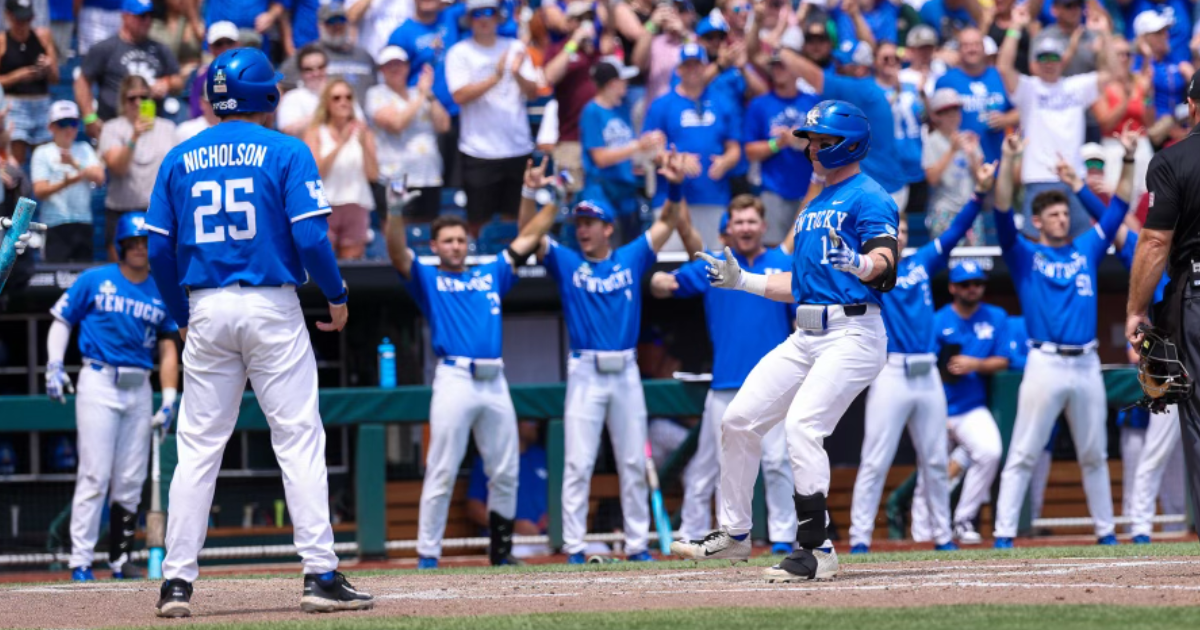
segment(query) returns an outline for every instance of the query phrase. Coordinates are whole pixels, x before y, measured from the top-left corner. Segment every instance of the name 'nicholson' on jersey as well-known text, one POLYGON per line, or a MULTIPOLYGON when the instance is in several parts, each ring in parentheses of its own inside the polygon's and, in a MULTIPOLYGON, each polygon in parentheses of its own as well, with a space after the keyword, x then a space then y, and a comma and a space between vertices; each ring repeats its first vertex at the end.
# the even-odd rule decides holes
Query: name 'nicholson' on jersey
POLYGON ((226 143, 208 146, 201 146, 184 153, 182 157, 186 172, 191 173, 200 169, 204 169, 246 165, 262 168, 269 147, 252 143, 226 143))

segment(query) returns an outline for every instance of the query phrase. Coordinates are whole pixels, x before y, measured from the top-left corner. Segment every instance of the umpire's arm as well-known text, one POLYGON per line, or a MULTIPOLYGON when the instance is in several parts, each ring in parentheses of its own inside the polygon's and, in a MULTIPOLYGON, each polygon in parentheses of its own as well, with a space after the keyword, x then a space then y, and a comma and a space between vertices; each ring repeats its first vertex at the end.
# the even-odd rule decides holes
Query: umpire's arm
POLYGON ((1135 344, 1140 341, 1139 325, 1150 323, 1148 312, 1153 298, 1154 291, 1165 270, 1182 201, 1179 195, 1178 180, 1170 162, 1160 153, 1152 160, 1147 173, 1147 186, 1150 202, 1144 227, 1140 233, 1131 272, 1129 296, 1127 307, 1126 337, 1135 344))

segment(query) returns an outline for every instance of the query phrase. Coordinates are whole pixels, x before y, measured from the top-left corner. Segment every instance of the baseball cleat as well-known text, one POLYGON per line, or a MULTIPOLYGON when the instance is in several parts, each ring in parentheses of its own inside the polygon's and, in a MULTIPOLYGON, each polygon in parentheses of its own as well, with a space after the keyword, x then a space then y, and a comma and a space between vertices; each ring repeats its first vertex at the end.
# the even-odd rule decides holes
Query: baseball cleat
POLYGON ((421 570, 432 569, 437 569, 439 562, 437 557, 427 557, 421 556, 418 561, 417 569, 421 570))
POLYGON ((791 554, 794 550, 793 544, 786 542, 777 542, 772 544, 770 555, 779 555, 786 556, 791 554))
POLYGON ((632 562, 654 562, 655 560, 648 551, 643 551, 636 554, 632 554, 627 556, 627 561, 632 562))
POLYGON ((112 579, 117 580, 136 580, 144 578, 131 563, 124 563, 119 570, 114 570, 112 574, 112 579))
POLYGON ((304 586, 300 609, 305 612, 330 612, 350 610, 366 610, 373 607, 374 599, 371 595, 355 590, 342 573, 333 571, 322 574, 306 574, 304 578, 304 586))
POLYGON ((737 540, 722 528, 708 534, 703 540, 691 542, 681 540, 672 542, 670 549, 672 553, 682 558, 696 561, 726 559, 732 563, 747 562, 750 556, 752 546, 748 534, 744 535, 741 540, 737 540))
POLYGON ((1013 538, 1009 537, 996 537, 994 541, 994 549, 1010 549, 1014 548, 1014 543, 1013 538))
POLYGON ((852 555, 865 554, 869 553, 870 549, 869 545, 862 543, 857 543, 851 546, 850 552, 852 555))
POLYGON ((585 564, 587 561, 583 552, 579 552, 570 554, 567 559, 567 564, 585 564))
POLYGON ((1138 534, 1140 535, 1136 535, 1131 539, 1134 544, 1151 544, 1151 536, 1143 534, 1138 534))
POLYGON ((982 543, 982 537, 975 529, 973 524, 969 521, 961 521, 954 524, 954 536, 961 545, 978 545, 982 543))
POLYGON ((193 590, 191 584, 181 579, 172 579, 163 582, 160 591, 160 598, 156 607, 156 614, 159 617, 174 618, 191 617, 190 600, 193 590))
POLYGON ((72 570, 72 580, 78 582, 83 582, 94 581, 95 579, 94 575, 90 566, 86 566, 82 567, 77 567, 72 570))
POLYGON ((802 548, 797 550, 779 563, 765 570, 763 575, 768 583, 788 583, 830 579, 835 578, 840 568, 836 552, 831 546, 827 548, 817 548, 810 551, 802 548))
POLYGON ((1098 538, 1097 545, 1106 546, 1115 546, 1119 545, 1119 541, 1114 534, 1109 534, 1098 538))
POLYGON ((941 544, 935 545, 934 550, 937 551, 955 551, 959 550, 959 546, 952 541, 941 544))

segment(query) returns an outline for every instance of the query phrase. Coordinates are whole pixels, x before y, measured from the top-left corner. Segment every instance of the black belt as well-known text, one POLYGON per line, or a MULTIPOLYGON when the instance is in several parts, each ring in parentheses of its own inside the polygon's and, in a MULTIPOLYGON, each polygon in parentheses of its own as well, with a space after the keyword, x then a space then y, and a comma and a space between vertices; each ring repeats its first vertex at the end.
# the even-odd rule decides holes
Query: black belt
MULTIPOLYGON (((1061 356, 1074 357, 1081 356, 1089 352, 1090 348, 1083 346, 1063 346, 1055 344, 1049 344, 1055 346, 1053 353, 1061 356)), ((1033 349, 1041 349, 1045 344, 1042 342, 1031 342, 1033 349)))
POLYGON ((868 308, 868 304, 856 304, 854 305, 846 305, 842 307, 843 314, 848 317, 856 317, 866 315, 868 308))

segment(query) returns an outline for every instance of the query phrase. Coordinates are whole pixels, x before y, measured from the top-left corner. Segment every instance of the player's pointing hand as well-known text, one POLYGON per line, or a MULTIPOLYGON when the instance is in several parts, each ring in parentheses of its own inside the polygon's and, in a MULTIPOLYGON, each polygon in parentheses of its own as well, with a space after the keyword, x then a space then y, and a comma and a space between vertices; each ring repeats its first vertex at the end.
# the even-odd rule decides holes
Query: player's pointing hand
POLYGON ((698 252, 694 255, 707 263, 707 271, 711 285, 718 288, 733 289, 739 288, 742 280, 742 271, 730 248, 726 246, 724 260, 720 260, 705 252, 698 252))
POLYGON ((827 255, 828 260, 834 268, 844 272, 853 274, 861 279, 869 277, 873 269, 873 263, 869 257, 864 257, 841 239, 833 228, 829 228, 829 249, 827 255))
POLYGON ((345 326, 348 320, 348 306, 344 304, 337 305, 331 304, 329 306, 331 318, 331 322, 316 322, 317 328, 322 331, 329 332, 341 331, 345 326))

